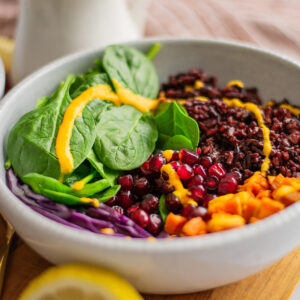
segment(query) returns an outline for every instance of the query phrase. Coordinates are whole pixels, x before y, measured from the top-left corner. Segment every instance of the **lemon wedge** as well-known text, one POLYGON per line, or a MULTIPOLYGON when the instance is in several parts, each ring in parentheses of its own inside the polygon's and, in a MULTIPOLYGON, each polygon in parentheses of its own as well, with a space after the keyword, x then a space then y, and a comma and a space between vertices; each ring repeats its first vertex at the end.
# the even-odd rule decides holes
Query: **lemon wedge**
POLYGON ((144 299, 140 295, 129 283, 113 272, 99 267, 81 264, 69 264, 50 268, 30 283, 20 296, 19 300, 102 300, 140 300, 144 299))
POLYGON ((11 69, 12 59, 14 48, 14 41, 6 37, 0 36, 0 57, 2 58, 4 65, 4 67, 7 74, 11 69))

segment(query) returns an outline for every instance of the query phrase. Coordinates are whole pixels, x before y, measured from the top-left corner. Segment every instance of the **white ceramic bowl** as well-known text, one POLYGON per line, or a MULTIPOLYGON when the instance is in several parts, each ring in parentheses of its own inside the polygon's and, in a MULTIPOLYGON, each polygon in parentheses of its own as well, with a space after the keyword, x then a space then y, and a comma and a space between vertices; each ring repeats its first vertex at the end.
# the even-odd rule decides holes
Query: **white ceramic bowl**
MULTIPOLYGON (((102 49, 67 56, 43 68, 30 76, 14 88, 2 101, 0 111, 1 126, 0 131, 1 142, 0 153, 0 208, 15 228, 18 234, 38 253, 55 264, 77 261, 103 265, 118 272, 130 281, 142 292, 168 294, 193 292, 220 286, 244 278, 272 264, 300 244, 300 202, 277 214, 257 223, 242 228, 195 238, 182 238, 152 242, 146 240, 126 239, 101 236, 69 228, 48 219, 36 213, 19 201, 7 188, 3 166, 6 158, 6 142, 9 131, 20 116, 33 108, 38 97, 50 94, 69 73, 83 72, 91 66, 95 58, 101 57, 102 49)), ((278 99, 286 97, 295 103, 300 94, 300 65, 285 58, 251 46, 229 42, 185 39, 177 40, 166 40, 162 39, 163 48, 154 61, 161 80, 165 81, 169 75, 201 66, 209 74, 219 76, 221 86, 232 79, 241 79, 249 86, 258 86, 262 96, 266 101, 271 97, 278 99)), ((155 40, 146 40, 130 43, 145 52, 155 40)))
POLYGON ((3 63, 1 57, 0 58, 0 99, 1 99, 4 93, 5 87, 5 71, 3 63))

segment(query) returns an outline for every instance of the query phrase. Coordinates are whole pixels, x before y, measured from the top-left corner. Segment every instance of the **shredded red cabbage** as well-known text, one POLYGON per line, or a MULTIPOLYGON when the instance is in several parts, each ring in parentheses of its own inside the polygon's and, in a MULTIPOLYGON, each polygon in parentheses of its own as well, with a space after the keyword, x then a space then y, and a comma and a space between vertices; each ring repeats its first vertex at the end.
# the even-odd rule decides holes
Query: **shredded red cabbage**
POLYGON ((50 199, 33 192, 28 185, 20 183, 12 168, 7 171, 8 185, 13 194, 33 210, 50 219, 73 228, 90 231, 95 233, 104 235, 105 233, 101 232, 101 229, 106 228, 111 228, 116 233, 108 235, 122 237, 129 236, 135 238, 145 238, 153 236, 148 232, 146 231, 127 217, 119 213, 102 202, 98 208, 90 208, 85 211, 78 211, 74 208, 71 208, 63 204, 56 203, 50 199))

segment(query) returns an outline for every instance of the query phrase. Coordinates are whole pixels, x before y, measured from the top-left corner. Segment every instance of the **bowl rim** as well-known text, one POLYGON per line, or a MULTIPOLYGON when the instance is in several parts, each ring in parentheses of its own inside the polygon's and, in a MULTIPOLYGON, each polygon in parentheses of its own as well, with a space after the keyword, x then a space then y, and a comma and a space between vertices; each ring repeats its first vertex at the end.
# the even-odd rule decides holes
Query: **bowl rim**
MULTIPOLYGON (((277 231, 279 227, 300 217, 300 203, 296 203, 280 212, 261 221, 239 228, 207 235, 200 236, 169 239, 156 239, 154 243, 153 240, 141 239, 127 239, 94 234, 86 230, 84 235, 81 230, 74 229, 56 222, 41 215, 34 211, 19 200, 9 189, 6 182, 0 179, 0 199, 6 198, 10 200, 4 205, 12 205, 16 211, 23 211, 22 216, 23 221, 38 224, 40 228, 39 231, 45 231, 54 236, 63 236, 65 242, 76 244, 82 244, 87 247, 109 249, 126 251, 131 252, 139 252, 144 251, 154 253, 171 253, 185 251, 201 250, 226 246, 245 241, 268 232, 277 231)), ((136 45, 151 44, 157 42, 168 44, 185 43, 191 42, 219 46, 223 45, 246 51, 258 52, 259 54, 271 57, 284 63, 290 64, 300 69, 300 65, 297 61, 272 51, 264 49, 248 43, 219 39, 179 38, 162 38, 148 38, 136 41, 132 41, 121 44, 130 45, 136 45)), ((25 78, 19 83, 1 100, 0 107, 0 117, 5 107, 9 105, 9 101, 20 88, 25 88, 31 81, 35 80, 41 75, 56 68, 62 64, 67 63, 104 49, 103 47, 80 51, 60 58, 46 65, 25 78)))
POLYGON ((2 59, 0 56, 0 100, 3 97, 5 89, 6 75, 4 67, 4 64, 2 59))

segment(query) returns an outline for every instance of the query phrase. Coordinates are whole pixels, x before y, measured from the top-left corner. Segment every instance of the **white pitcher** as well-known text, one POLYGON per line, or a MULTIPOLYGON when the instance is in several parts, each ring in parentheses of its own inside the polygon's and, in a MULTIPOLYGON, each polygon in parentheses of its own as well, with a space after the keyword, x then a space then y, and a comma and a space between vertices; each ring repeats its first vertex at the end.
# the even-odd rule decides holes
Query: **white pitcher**
POLYGON ((126 0, 20 0, 20 16, 16 34, 16 43, 12 71, 12 77, 13 83, 16 83, 28 74, 50 61, 69 53, 84 49, 104 46, 110 44, 136 39, 142 37, 144 30, 146 11, 148 0, 131 0, 129 9, 126 0))

